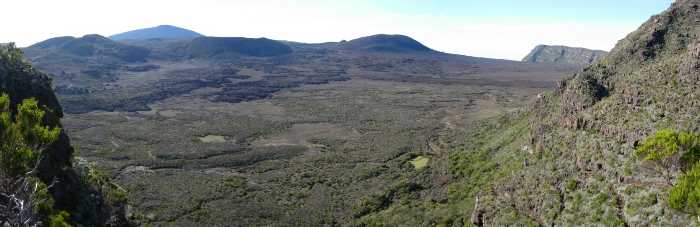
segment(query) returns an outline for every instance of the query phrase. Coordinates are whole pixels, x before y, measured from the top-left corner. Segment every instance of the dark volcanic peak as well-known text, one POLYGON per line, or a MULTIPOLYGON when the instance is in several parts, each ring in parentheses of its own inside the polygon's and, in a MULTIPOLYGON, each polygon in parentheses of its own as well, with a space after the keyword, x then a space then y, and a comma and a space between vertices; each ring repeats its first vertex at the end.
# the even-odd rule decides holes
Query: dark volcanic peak
POLYGON ((348 50, 354 50, 376 52, 393 52, 397 53, 410 52, 433 52, 433 50, 408 36, 400 35, 393 35, 380 34, 371 36, 364 37, 345 42, 340 42, 340 48, 348 50))
POLYGON ((522 61, 526 62, 541 63, 558 63, 578 65, 588 65, 607 55, 606 51, 564 46, 559 46, 539 45, 533 49, 522 61))
POLYGON ((88 57, 100 56, 107 57, 111 57, 128 62, 141 62, 146 60, 150 52, 148 49, 128 45, 116 42, 99 35, 93 34, 91 35, 86 35, 80 38, 70 37, 59 37, 50 39, 33 45, 25 49, 28 56, 33 57, 45 54, 55 54, 67 56, 88 57))
POLYGON ((113 40, 119 41, 128 40, 137 40, 160 39, 187 39, 191 38, 202 37, 203 35, 193 31, 186 29, 170 25, 161 25, 156 27, 140 29, 126 32, 110 36, 109 38, 113 40))
POLYGON ((187 53, 194 57, 208 57, 234 55, 238 55, 258 57, 267 57, 278 56, 293 53, 292 49, 288 46, 281 42, 264 38, 256 38, 258 39, 235 37, 202 37, 192 40, 187 46, 187 53))

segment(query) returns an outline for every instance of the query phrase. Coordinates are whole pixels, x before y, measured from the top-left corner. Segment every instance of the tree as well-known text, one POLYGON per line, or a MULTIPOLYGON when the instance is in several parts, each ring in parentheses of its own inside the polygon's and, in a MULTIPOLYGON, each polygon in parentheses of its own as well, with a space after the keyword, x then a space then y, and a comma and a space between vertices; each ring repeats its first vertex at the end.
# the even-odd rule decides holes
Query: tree
POLYGON ((684 171, 700 159, 700 135, 694 133, 682 132, 679 133, 673 130, 667 129, 659 131, 654 135, 646 139, 644 143, 640 147, 636 149, 635 154, 647 161, 653 162, 663 173, 669 184, 671 184, 672 177, 672 173, 679 170, 684 171))
POLYGON ((44 218, 40 214, 51 216, 51 199, 47 192, 49 187, 36 177, 38 165, 46 148, 58 138, 61 129, 57 127, 51 128, 42 125, 45 113, 38 105, 38 102, 34 99, 23 100, 14 111, 11 107, 10 97, 6 95, 0 95, 0 226, 35 226, 44 218))

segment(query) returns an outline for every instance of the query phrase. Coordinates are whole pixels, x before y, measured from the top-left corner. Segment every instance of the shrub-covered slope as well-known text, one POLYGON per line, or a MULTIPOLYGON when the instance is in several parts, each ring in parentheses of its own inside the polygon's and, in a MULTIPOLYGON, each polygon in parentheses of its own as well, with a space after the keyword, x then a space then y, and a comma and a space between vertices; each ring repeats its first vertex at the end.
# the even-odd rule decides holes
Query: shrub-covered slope
MULTIPOLYGON (((608 56, 562 83, 556 91, 541 95, 534 106, 476 126, 461 146, 446 146, 450 181, 444 185, 433 184, 433 188, 446 191, 449 195, 447 201, 435 201, 422 190, 404 190, 401 197, 392 192, 372 213, 364 215, 359 222, 393 224, 413 222, 417 225, 451 224, 459 226, 468 225, 502 226, 513 225, 568 226, 591 225, 618 226, 680 226, 699 225, 695 211, 674 209, 669 203, 669 191, 674 188, 674 206, 678 205, 680 188, 671 186, 694 181, 698 171, 686 169, 690 175, 683 175, 683 168, 670 168, 670 179, 661 166, 645 160, 636 150, 644 150, 653 135, 662 136, 669 131, 700 132, 700 28, 700 0, 678 0, 671 8, 653 17, 619 43, 608 56)), ((682 160, 672 160, 671 165, 680 165, 682 160)))
MULTIPOLYGON (((38 177, 49 186, 49 192, 54 202, 54 209, 60 211, 67 211, 70 219, 76 223, 89 226, 110 224, 115 225, 123 225, 128 224, 124 218, 124 209, 123 204, 110 201, 101 193, 111 191, 113 185, 104 185, 94 184, 97 177, 80 173, 93 171, 86 168, 79 168, 86 171, 79 171, 72 167, 73 151, 68 136, 62 131, 56 140, 47 148, 38 168, 38 177)), ((24 60, 20 50, 9 45, 0 47, 0 94, 7 94, 11 99, 10 106, 11 112, 16 112, 18 104, 24 100, 32 98, 38 100, 38 106, 46 112, 42 123, 52 128, 61 127, 60 119, 63 115, 62 110, 51 88, 51 82, 48 76, 36 70, 24 60)), ((109 182, 106 178, 100 180, 104 183, 109 182)))

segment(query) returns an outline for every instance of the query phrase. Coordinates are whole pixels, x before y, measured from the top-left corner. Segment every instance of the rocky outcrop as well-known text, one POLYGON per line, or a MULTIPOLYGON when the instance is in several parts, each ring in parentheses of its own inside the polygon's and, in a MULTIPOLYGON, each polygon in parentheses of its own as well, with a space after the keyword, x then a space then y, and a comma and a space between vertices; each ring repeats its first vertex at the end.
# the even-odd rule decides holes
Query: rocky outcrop
POLYGON ((538 45, 522 60, 523 62, 542 63, 549 63, 570 64, 574 65, 585 66, 590 64, 605 56, 608 52, 599 50, 592 50, 583 48, 560 46, 538 45))

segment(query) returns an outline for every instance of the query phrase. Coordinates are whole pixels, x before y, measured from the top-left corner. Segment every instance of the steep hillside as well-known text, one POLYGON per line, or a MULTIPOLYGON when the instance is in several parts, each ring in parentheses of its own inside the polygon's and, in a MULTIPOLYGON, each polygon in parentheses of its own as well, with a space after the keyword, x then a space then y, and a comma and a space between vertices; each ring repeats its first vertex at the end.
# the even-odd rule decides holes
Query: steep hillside
POLYGON ((338 46, 342 49, 356 51, 379 52, 391 52, 395 53, 416 52, 433 52, 433 50, 413 39, 407 36, 399 35, 392 35, 378 34, 380 35, 375 35, 356 39, 345 42, 341 42, 338 46))
POLYGON ((202 37, 203 35, 193 31, 186 29, 170 25, 159 25, 161 26, 154 27, 135 30, 109 36, 109 38, 116 41, 135 40, 162 39, 189 39, 193 38, 202 37))
POLYGON ((230 56, 231 54, 238 55, 258 57, 267 57, 278 56, 292 53, 292 49, 281 42, 264 38, 253 39, 249 38, 231 37, 202 37, 193 40, 187 44, 187 53, 194 57, 199 57, 230 56))
POLYGON ((605 56, 607 52, 599 50, 593 50, 582 48, 562 46, 537 45, 522 61, 524 62, 541 63, 555 63, 579 65, 584 66, 588 65, 605 56))
MULTIPOLYGON (((38 175, 41 180, 48 185, 53 185, 48 189, 54 201, 54 210, 68 211, 72 220, 83 225, 102 225, 106 224, 123 225, 128 224, 124 218, 125 212, 122 202, 111 201, 102 193, 110 191, 108 185, 95 184, 82 170, 90 169, 85 166, 77 166, 73 169, 73 151, 68 136, 62 131, 58 140, 49 146, 44 159, 40 162, 38 175)), ((61 127, 60 119, 64 116, 62 110, 51 88, 51 81, 48 76, 36 70, 30 65, 24 61, 20 50, 10 46, 0 46, 0 94, 8 94, 11 98, 10 109, 17 112, 17 106, 23 99, 35 98, 40 106, 47 112, 43 120, 46 125, 53 127, 61 127)), ((108 179, 103 179, 102 183, 107 183, 108 179)))
MULTIPOLYGON (((671 208, 669 193, 685 171, 684 157, 698 158, 692 149, 684 150, 660 164, 635 154, 642 147, 647 147, 656 133, 665 129, 681 132, 699 133, 700 127, 700 89, 700 31, 697 26, 700 19, 700 0, 679 0, 663 13, 653 17, 619 43, 609 55, 567 80, 563 81, 555 92, 542 94, 533 107, 510 113, 498 119, 477 125, 462 145, 449 149, 450 181, 442 189, 449 193, 449 202, 436 202, 428 197, 388 197, 393 204, 363 218, 362 222, 391 224, 412 222, 496 226, 522 225, 559 226, 599 225, 606 226, 698 226, 697 210, 671 208), (408 214, 421 215, 416 219, 404 218, 408 214), (665 169, 667 165, 677 167, 665 169)), ((660 144, 651 147, 659 150, 668 145, 660 144)))

